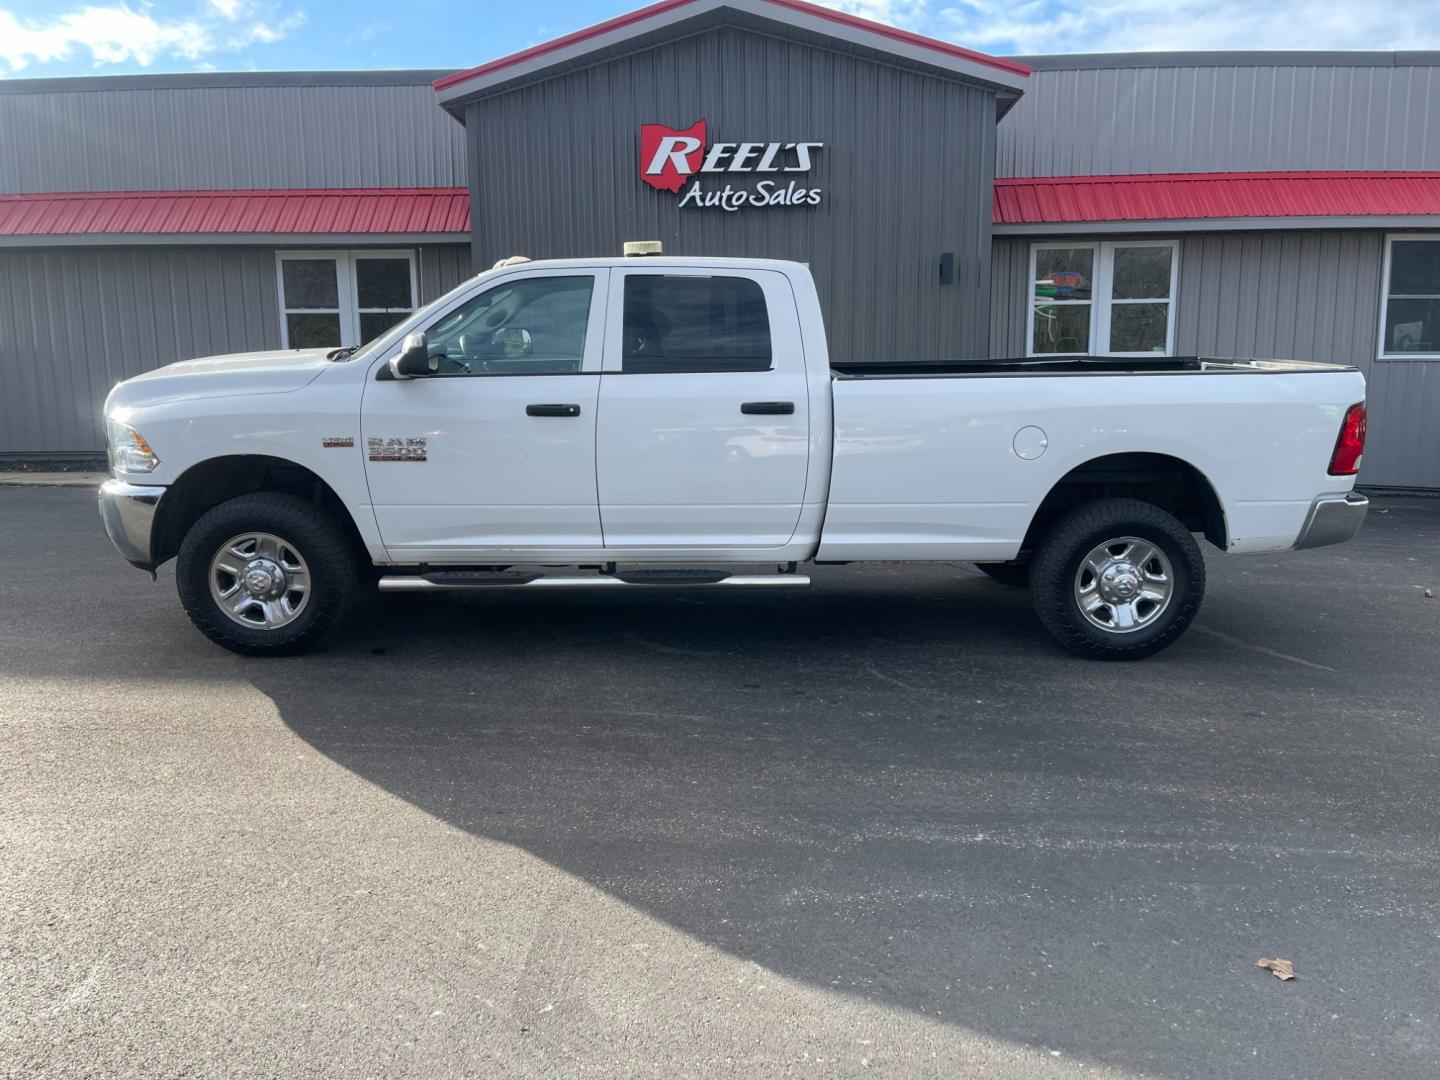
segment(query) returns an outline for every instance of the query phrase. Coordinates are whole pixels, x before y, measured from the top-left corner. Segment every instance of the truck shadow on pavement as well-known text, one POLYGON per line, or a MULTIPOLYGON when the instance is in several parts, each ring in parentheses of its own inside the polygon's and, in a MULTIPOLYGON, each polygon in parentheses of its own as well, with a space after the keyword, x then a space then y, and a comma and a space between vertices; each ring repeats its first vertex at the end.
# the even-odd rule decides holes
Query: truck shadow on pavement
MULTIPOLYGON (((1262 659, 1248 671, 1201 638, 1143 665, 1095 665, 1060 654, 1032 619, 1024 595, 946 567, 922 572, 875 572, 804 595, 371 597, 330 652, 291 664, 255 664, 246 671, 296 733, 332 760, 455 827, 517 846, 699 940, 795 980, 1071 1057, 1172 1076, 1276 1076, 1363 1075, 1384 1055, 1390 1076, 1425 1074, 1419 1051, 1435 1030, 1385 988, 1407 974, 1429 984, 1419 924, 1377 912, 1435 910, 1436 873, 1361 837, 1373 775, 1343 764, 1354 748, 1325 715, 1297 713, 1293 701, 1342 678, 1262 659), (1308 981, 1284 986, 1253 966, 1261 954, 1295 958, 1308 981)), ((1389 765, 1423 785, 1425 767, 1395 759, 1389 765)))

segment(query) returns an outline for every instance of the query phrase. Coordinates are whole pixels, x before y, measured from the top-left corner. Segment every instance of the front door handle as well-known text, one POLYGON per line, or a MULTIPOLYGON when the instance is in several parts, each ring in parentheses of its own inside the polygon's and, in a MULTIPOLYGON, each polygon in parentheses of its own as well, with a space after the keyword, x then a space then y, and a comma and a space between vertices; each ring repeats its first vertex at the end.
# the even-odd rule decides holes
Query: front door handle
POLYGON ((581 407, 577 404, 527 404, 526 409, 526 415, 536 417, 577 417, 581 415, 581 407))
POLYGON ((795 413, 795 406, 793 402, 785 401, 766 401, 762 402, 746 402, 741 404, 741 413, 749 415, 789 415, 795 413))

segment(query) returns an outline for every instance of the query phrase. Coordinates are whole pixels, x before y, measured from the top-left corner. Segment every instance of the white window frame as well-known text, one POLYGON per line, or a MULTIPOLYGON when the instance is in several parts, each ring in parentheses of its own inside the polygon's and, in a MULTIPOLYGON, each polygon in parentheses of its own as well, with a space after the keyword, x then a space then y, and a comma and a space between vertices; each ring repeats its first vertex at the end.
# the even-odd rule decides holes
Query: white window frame
POLYGON ((1178 295, 1179 242, 1174 239, 1044 241, 1031 244, 1028 263, 1027 288, 1028 295, 1025 327, 1026 357, 1055 357, 1088 355, 1126 357, 1173 356, 1178 295), (1115 248, 1164 247, 1171 249, 1169 296, 1163 300, 1156 298, 1112 299, 1115 248), (1040 250, 1067 250, 1082 249, 1092 251, 1092 279, 1091 300, 1040 300, 1035 294, 1037 256, 1040 250), (1153 304, 1164 302, 1168 305, 1165 350, 1163 354, 1149 351, 1119 352, 1100 347, 1110 341, 1111 310, 1114 305, 1153 304), (1056 353, 1034 351, 1034 332, 1035 310, 1039 306, 1089 306, 1091 312, 1089 348, 1084 352, 1056 353))
MULTIPOLYGON (((1396 241, 1424 241, 1440 243, 1440 233, 1396 233, 1386 234, 1385 241, 1378 321, 1377 358, 1381 360, 1416 360, 1427 361, 1440 360, 1440 350, 1428 352, 1386 352, 1388 303, 1391 298, 1390 287, 1393 246, 1396 241)), ((1410 298, 1429 299, 1429 294, 1406 294, 1398 298, 1410 298)))
POLYGON ((287 315, 292 314, 331 314, 335 308, 288 308, 285 299, 283 271, 284 262, 292 260, 330 260, 337 264, 337 295, 341 340, 340 347, 353 347, 363 343, 360 336, 360 318, 362 314, 385 313, 385 309, 357 307, 358 293, 357 262, 366 259, 406 259, 409 265, 412 306, 409 310, 410 315, 422 306, 418 288, 417 260, 412 249, 356 249, 352 250, 320 249, 316 250, 285 250, 276 252, 276 279, 279 304, 281 348, 290 349, 287 315))

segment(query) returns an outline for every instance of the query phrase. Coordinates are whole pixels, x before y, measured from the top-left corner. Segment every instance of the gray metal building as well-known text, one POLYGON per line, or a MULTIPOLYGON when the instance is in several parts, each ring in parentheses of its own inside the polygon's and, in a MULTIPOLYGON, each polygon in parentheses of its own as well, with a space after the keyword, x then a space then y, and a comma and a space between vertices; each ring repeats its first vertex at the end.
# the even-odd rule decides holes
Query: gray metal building
POLYGON ((1170 352, 1337 360, 1362 366, 1370 380, 1371 440, 1361 479, 1371 486, 1440 489, 1440 482, 1440 239, 1440 53, 1159 54, 998 59, 789 0, 685 0, 652 8, 463 72, 159 76, 0 81, 0 456, 93 454, 101 448, 98 407, 113 381, 180 357, 360 337, 501 257, 614 253, 625 239, 663 239, 669 252, 797 258, 811 263, 821 289, 833 352, 848 357, 1170 352), (290 273, 325 277, 324 304, 286 293, 290 273), (704 205, 731 190, 737 206, 704 205))

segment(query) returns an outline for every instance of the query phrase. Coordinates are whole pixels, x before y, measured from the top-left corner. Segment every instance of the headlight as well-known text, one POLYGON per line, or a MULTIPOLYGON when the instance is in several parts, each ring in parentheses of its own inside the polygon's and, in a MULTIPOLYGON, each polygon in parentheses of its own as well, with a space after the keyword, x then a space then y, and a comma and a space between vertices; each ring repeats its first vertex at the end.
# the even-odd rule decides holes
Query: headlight
POLYGON ((160 460, 143 436, 132 426, 110 418, 106 424, 109 460, 113 471, 128 473, 147 473, 152 471, 160 464, 160 460))

